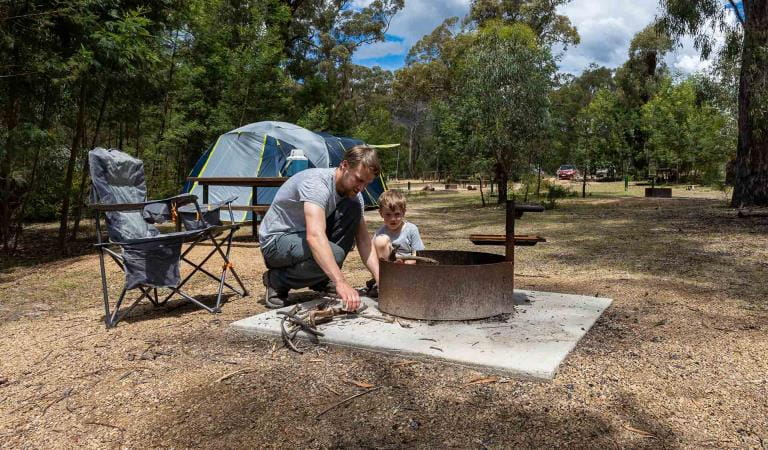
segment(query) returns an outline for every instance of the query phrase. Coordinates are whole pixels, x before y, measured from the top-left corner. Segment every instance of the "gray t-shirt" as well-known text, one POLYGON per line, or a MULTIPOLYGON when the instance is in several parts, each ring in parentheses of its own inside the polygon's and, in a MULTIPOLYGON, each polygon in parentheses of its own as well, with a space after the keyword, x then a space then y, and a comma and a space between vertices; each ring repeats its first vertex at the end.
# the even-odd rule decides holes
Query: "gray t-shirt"
MULTIPOLYGON (((306 222, 304 212, 304 202, 309 202, 317 205, 324 209, 326 217, 330 216, 336 209, 337 202, 343 198, 335 189, 335 168, 315 168, 304 170, 290 177, 279 189, 269 209, 265 215, 259 227, 259 240, 262 248, 267 247, 277 235, 306 231, 306 222)), ((358 199, 363 209, 364 201, 362 195, 358 194, 358 199)))
POLYGON ((385 235, 389 237, 393 246, 398 245, 397 254, 402 256, 413 255, 415 251, 424 250, 425 248, 420 236, 417 226, 409 222, 405 222, 399 232, 392 232, 385 224, 377 230, 374 236, 385 235))

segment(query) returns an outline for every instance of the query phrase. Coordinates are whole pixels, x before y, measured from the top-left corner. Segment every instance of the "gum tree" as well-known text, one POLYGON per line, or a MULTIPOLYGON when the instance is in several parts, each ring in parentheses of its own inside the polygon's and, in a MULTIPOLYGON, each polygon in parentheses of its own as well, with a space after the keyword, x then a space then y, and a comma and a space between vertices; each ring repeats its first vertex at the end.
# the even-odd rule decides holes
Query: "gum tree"
POLYGON ((467 53, 463 61, 459 88, 455 94, 459 103, 459 107, 471 133, 471 151, 478 156, 492 159, 496 165, 499 182, 499 203, 506 201, 507 182, 512 175, 521 173, 529 160, 529 153, 537 150, 531 147, 531 143, 539 141, 546 129, 549 121, 549 94, 552 88, 552 76, 555 71, 555 65, 548 48, 540 46, 535 33, 527 26, 522 24, 502 25, 497 22, 492 22, 481 29, 477 40, 467 53))
POLYGON ((752 206, 768 206, 768 0, 728 0, 729 8, 724 8, 722 0, 660 0, 665 12, 660 24, 674 36, 692 35, 703 56, 707 56, 711 53, 714 43, 712 36, 713 28, 725 31, 727 44, 725 50, 739 57, 741 64, 739 78, 738 107, 738 133, 734 180, 734 188, 731 207, 752 206), (735 14, 735 23, 731 18, 731 12, 735 14))

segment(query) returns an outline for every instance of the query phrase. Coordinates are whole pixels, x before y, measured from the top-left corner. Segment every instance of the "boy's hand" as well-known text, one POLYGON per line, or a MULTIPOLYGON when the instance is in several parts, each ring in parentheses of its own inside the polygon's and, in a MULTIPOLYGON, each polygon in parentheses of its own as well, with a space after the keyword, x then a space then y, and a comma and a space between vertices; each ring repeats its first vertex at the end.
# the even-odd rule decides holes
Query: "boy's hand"
POLYGON ((357 310, 360 305, 360 300, 359 293, 344 280, 343 280, 336 284, 336 292, 342 303, 342 307, 345 311, 352 312, 357 310))

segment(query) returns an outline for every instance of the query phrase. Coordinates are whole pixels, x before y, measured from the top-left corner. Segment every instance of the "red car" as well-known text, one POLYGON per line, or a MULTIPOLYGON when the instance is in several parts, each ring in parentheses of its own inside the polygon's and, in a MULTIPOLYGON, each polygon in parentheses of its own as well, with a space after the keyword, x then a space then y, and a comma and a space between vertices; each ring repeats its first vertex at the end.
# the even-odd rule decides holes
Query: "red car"
POLYGON ((575 178, 577 174, 576 168, 572 165, 561 165, 556 173, 558 179, 565 180, 569 180, 575 178))

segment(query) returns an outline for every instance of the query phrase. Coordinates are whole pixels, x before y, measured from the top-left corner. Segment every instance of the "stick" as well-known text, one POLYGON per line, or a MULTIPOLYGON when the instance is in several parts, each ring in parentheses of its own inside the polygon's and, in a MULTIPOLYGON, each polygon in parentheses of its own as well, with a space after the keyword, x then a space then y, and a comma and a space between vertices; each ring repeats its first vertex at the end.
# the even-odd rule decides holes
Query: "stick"
POLYGON ((50 407, 59 402, 70 396, 71 393, 73 389, 71 387, 66 390, 65 391, 62 396, 51 402, 44 408, 41 414, 41 416, 45 414, 50 407))
POLYGON ((327 412, 358 397, 362 396, 371 392, 381 389, 381 386, 379 386, 353 395, 342 400, 332 405, 316 415, 316 419, 318 418, 327 412))
POLYGON ((360 314, 359 316, 367 319, 388 323, 394 323, 394 319, 389 319, 382 317, 365 314, 360 314))
POLYGON ((48 358, 53 351, 54 350, 50 350, 48 353, 39 360, 32 365, 37 365, 44 361, 44 360, 48 358))
POLYGON ((92 421, 82 422, 85 424, 97 425, 112 428, 117 429, 124 432, 126 431, 124 428, 117 426, 100 422, 92 421))
POLYGON ((216 380, 215 383, 218 383, 230 378, 238 374, 251 372, 256 369, 248 368, 244 368, 224 375, 216 380))

